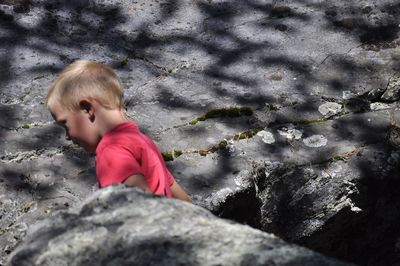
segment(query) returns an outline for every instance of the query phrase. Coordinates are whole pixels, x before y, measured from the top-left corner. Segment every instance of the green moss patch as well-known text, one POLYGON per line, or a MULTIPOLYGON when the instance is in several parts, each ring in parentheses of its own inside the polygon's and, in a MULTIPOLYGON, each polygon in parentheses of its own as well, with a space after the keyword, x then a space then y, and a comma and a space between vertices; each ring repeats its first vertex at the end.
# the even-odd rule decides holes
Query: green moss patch
POLYGON ((253 111, 251 107, 245 106, 243 107, 237 107, 227 108, 215 109, 207 111, 206 113, 194 119, 189 122, 190 125, 194 125, 198 123, 200 121, 204 121, 208 119, 216 118, 231 117, 249 116, 253 115, 253 111))
POLYGON ((315 119, 308 119, 302 120, 296 123, 299 124, 308 125, 312 124, 321 123, 327 121, 327 118, 319 118, 315 119))
POLYGON ((334 161, 346 161, 346 158, 344 156, 336 155, 338 156, 333 156, 331 160, 334 161))
POLYGON ((178 150, 171 150, 163 152, 162 155, 163 156, 165 161, 172 161, 180 156, 184 153, 189 154, 198 154, 202 156, 205 156, 209 154, 214 153, 227 148, 229 144, 228 141, 233 139, 234 140, 248 139, 253 137, 260 131, 264 129, 262 128, 253 128, 255 129, 251 129, 241 132, 237 133, 232 137, 228 139, 225 139, 207 149, 191 150, 184 151, 178 150))
POLYGON ((205 113, 204 116, 205 119, 215 118, 224 117, 232 117, 247 116, 251 116, 253 113, 252 109, 250 107, 244 106, 246 107, 242 107, 238 108, 239 107, 226 108, 211 110, 205 113))
POLYGON ((180 150, 174 150, 174 157, 176 158, 182 155, 184 153, 180 150))
POLYGON ((128 64, 129 60, 129 58, 127 57, 123 57, 125 58, 122 58, 120 62, 122 66, 124 66, 128 64))
POLYGON ((173 155, 171 151, 165 151, 167 152, 162 152, 162 155, 165 161, 172 161, 174 160, 173 155))
POLYGON ((281 107, 278 105, 270 103, 266 103, 266 108, 267 106, 268 110, 272 111, 276 111, 280 109, 281 107))
POLYGON ((26 213, 30 210, 31 210, 32 206, 33 206, 33 202, 28 202, 30 203, 26 203, 23 207, 22 210, 25 214, 26 213))
POLYGON ((40 76, 38 76, 34 78, 33 79, 33 80, 37 80, 42 79, 46 76, 44 75, 40 76))
POLYGON ((229 143, 225 140, 221 141, 218 145, 218 149, 220 149, 221 150, 226 148, 228 144, 229 143))
POLYGON ((183 154, 184 153, 180 150, 171 150, 173 151, 168 151, 162 152, 162 155, 165 161, 172 161, 176 158, 177 158, 183 154))
POLYGON ((258 132, 262 130, 262 128, 254 128, 256 129, 251 129, 246 131, 240 132, 234 135, 233 138, 235 140, 247 139, 251 138, 257 134, 258 132))
POLYGON ((194 125, 198 123, 198 119, 194 119, 189 122, 190 125, 194 125))
POLYGON ((196 153, 197 153, 202 156, 205 156, 209 153, 211 152, 208 150, 197 150, 193 152, 196 153))

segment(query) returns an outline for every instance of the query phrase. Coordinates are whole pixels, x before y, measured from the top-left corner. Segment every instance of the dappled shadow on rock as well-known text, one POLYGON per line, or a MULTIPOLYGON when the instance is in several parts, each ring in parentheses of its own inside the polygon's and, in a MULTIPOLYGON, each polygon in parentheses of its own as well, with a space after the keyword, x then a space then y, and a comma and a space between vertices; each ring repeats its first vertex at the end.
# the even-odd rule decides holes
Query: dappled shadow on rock
MULTIPOLYGON (((341 105, 349 114, 370 112, 370 100, 356 95, 387 83, 393 69, 399 69, 399 60, 390 65, 385 61, 381 64, 357 54, 359 46, 371 52, 397 48, 399 44, 399 4, 392 1, 376 6, 369 6, 357 1, 338 3, 322 3, 314 1, 230 1, 221 2, 209 1, 187 2, 168 0, 161 3, 148 1, 138 3, 82 1, 22 1, 2 0, 0 4, 6 7, 0 11, 0 71, 0 138, 11 135, 18 127, 34 127, 25 132, 15 149, 15 153, 40 150, 60 152, 69 167, 85 171, 90 165, 91 157, 83 155, 81 150, 72 149, 56 137, 63 135, 58 128, 43 126, 51 117, 39 114, 39 122, 30 110, 45 109, 41 99, 33 97, 44 93, 55 74, 76 59, 87 58, 106 63, 117 69, 126 85, 128 113, 139 110, 144 106, 157 106, 160 114, 141 114, 146 126, 156 121, 170 128, 183 123, 174 117, 175 111, 186 117, 200 115, 213 108, 248 105, 260 115, 271 116, 271 120, 252 118, 247 125, 249 129, 261 127, 275 131, 292 123, 308 136, 322 133, 306 125, 340 117, 322 117, 317 111, 322 101, 333 101, 341 105), (343 99, 342 94, 347 91, 355 94, 349 99, 343 99), (159 122, 167 116, 173 119, 159 122), (303 97, 303 102, 299 103, 299 95, 303 97), (39 86, 31 86, 34 80, 39 86)), ((217 212, 222 216, 272 231, 287 239, 300 239, 287 235, 304 230, 293 223, 319 214, 309 210, 319 198, 310 193, 297 201, 292 201, 309 182, 328 190, 329 176, 319 183, 310 181, 315 175, 304 173, 305 164, 287 167, 295 172, 282 172, 271 184, 257 184, 264 189, 267 185, 273 190, 271 202, 263 205, 255 186, 237 194, 236 200, 228 200, 224 208, 217 212), (260 225, 261 209, 272 221, 267 227, 260 225)), ((328 229, 321 229, 321 236, 317 234, 300 238, 303 243, 339 257, 354 259, 336 247, 319 247, 316 243, 328 238, 322 232, 352 232, 365 214, 355 214, 346 207, 325 221, 328 229), (346 216, 353 220, 347 223, 346 216)), ((334 123, 337 128, 329 137, 329 141, 345 140, 357 145, 370 144, 382 138, 384 126, 374 126, 364 120, 354 118, 346 122, 334 123), (358 133, 354 134, 352 125, 357 125, 358 133)), ((191 180, 194 188, 210 190, 223 184, 221 176, 240 170, 226 150, 215 156, 217 168, 210 175, 200 174, 191 180)), ((263 143, 258 146, 264 161, 273 156, 274 160, 286 163, 288 148, 296 154, 303 141, 278 140, 275 146, 263 143)), ((28 176, 23 170, 1 174, 10 178, 5 182, 10 190, 23 193, 35 192, 44 196, 53 192, 54 187, 45 185, 34 187, 19 179, 21 174, 28 176)), ((323 172, 320 164, 329 161, 336 151, 336 146, 321 150, 308 149, 309 164, 323 172)), ((394 181, 371 181, 368 176, 366 196, 375 188, 384 191, 398 183, 394 181)), ((188 126, 180 129, 190 137, 197 138, 207 135, 207 127, 188 126)), ((234 129, 246 123, 226 120, 214 122, 234 129)), ((68 175, 61 169, 64 165, 54 165, 45 170, 57 175, 68 175)), ((355 170, 367 173, 369 165, 354 165, 355 170)), ((373 213, 374 203, 364 205, 359 202, 373 213)), ((338 239, 343 247, 351 239, 338 239)), ((158 128, 145 131, 151 135, 158 128)), ((194 162, 187 167, 198 167, 194 162)), ((42 153, 40 159, 46 160, 42 153)), ((346 190, 338 185, 340 191, 346 190)), ((85 186, 92 184, 85 181, 85 186)))
POLYGON ((354 2, 345 8, 340 6, 341 5, 335 6, 334 4, 325 11, 326 17, 334 27, 345 31, 358 37, 364 48, 368 50, 372 50, 376 51, 380 49, 394 48, 394 47, 398 46, 398 42, 395 42, 399 35, 399 20, 398 15, 400 12, 400 5, 396 3, 390 3, 369 4, 358 3, 354 2))

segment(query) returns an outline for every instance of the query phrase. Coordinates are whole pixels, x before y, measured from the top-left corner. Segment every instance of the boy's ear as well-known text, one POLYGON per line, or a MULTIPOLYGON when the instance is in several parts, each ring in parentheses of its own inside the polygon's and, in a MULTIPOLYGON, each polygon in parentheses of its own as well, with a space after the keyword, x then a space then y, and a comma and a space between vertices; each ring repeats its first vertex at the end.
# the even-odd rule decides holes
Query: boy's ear
POLYGON ((84 99, 79 102, 80 110, 81 110, 88 114, 90 119, 93 120, 94 120, 94 107, 92 102, 88 100, 84 99))

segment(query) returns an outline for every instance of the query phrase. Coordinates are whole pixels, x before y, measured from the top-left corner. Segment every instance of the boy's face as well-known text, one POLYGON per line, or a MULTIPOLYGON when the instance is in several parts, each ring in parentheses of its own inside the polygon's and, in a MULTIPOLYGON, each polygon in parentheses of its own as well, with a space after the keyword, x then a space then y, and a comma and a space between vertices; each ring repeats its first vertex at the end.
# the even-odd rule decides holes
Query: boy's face
POLYGON ((76 111, 69 111, 58 105, 53 107, 52 107, 50 111, 55 121, 66 129, 66 139, 71 140, 76 144, 80 145, 87 151, 91 152, 95 152, 97 145, 100 140, 100 136, 97 132, 95 124, 91 121, 90 116, 87 111, 83 109, 76 111))

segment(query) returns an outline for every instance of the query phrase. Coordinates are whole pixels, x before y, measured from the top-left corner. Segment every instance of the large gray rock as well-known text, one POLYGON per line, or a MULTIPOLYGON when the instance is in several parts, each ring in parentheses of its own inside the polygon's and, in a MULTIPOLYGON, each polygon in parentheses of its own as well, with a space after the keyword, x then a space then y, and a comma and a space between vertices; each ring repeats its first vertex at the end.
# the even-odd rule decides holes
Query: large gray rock
POLYGON ((121 187, 109 187, 94 194, 81 206, 67 212, 60 212, 32 227, 25 240, 10 256, 9 265, 177 265, 317 265, 349 265, 326 257, 301 247, 289 244, 272 235, 216 217, 206 210, 185 202, 144 194, 134 189, 121 187))

